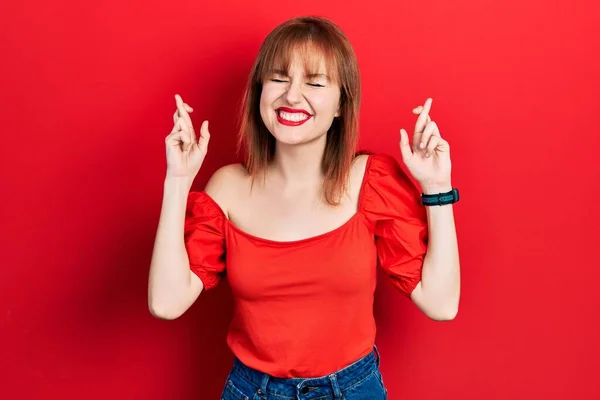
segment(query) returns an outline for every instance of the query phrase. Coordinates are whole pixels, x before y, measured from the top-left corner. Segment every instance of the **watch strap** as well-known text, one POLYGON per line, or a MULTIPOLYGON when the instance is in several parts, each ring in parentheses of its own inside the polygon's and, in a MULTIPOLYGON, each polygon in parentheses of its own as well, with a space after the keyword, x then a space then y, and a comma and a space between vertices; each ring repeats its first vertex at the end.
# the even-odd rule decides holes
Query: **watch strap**
POLYGON ((456 203, 459 199, 459 193, 458 189, 454 188, 450 191, 445 193, 431 194, 422 194, 421 196, 422 200, 422 204, 426 206, 443 205, 456 203))

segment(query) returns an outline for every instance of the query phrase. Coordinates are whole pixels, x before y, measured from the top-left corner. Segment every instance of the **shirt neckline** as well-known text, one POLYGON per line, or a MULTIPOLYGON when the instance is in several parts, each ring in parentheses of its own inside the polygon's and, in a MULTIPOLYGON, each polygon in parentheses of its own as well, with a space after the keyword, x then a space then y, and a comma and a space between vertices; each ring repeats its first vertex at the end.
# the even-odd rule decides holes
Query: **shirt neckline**
POLYGON ((231 221, 217 202, 209 195, 205 192, 202 192, 217 209, 225 221, 226 226, 230 228, 235 232, 251 240, 275 246, 285 246, 303 244, 308 242, 315 241, 331 236, 345 229, 349 226, 362 215, 364 191, 368 178, 369 170, 373 155, 369 154, 366 162, 364 174, 361 183, 358 196, 357 205, 357 210, 350 218, 340 225, 330 230, 323 233, 299 239, 287 241, 268 239, 254 235, 244 230, 237 226, 231 221))

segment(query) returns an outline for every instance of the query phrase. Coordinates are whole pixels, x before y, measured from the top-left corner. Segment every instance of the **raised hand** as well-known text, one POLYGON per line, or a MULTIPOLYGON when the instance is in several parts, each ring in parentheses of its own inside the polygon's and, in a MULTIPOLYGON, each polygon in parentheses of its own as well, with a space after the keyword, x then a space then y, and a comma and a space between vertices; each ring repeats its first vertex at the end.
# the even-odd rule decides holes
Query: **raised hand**
POLYGON ((179 95, 175 95, 176 105, 177 109, 173 116, 174 126, 171 132, 165 139, 166 145, 167 167, 167 178, 183 178, 188 179, 192 182, 199 170, 207 153, 208 144, 210 139, 210 135, 208 129, 208 121, 203 121, 200 130, 200 138, 197 140, 189 113, 193 112, 193 108, 186 104, 179 95))
POLYGON ((423 105, 413 109, 413 113, 418 115, 411 144, 406 131, 401 128, 400 148, 402 159, 411 175, 418 181, 425 193, 435 193, 446 192, 452 190, 451 179, 451 171, 450 148, 448 142, 441 137, 437 124, 429 116, 433 99, 428 98, 423 105))

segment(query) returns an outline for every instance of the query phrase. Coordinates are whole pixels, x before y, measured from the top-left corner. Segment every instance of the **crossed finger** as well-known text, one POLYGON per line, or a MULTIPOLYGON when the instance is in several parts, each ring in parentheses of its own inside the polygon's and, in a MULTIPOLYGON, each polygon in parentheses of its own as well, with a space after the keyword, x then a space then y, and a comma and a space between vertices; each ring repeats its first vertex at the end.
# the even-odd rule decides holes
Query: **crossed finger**
MULTIPOLYGON (((419 106, 413 109, 413 113, 419 115, 423 109, 423 106, 419 106)), ((427 115, 427 122, 431 121, 431 119, 430 115, 427 115)))
POLYGON ((181 129, 186 137, 183 141, 184 141, 184 146, 183 150, 186 151, 188 150, 191 143, 195 143, 195 134, 192 122, 187 110, 194 111, 188 105, 184 103, 180 96, 177 93, 175 96, 177 106, 177 110, 173 117, 175 122, 174 131, 181 129))
POLYGON ((441 136, 437 124, 433 121, 428 122, 424 131, 421 137, 421 141, 419 145, 420 149, 426 149, 424 154, 428 157, 431 155, 441 140, 441 136))
POLYGON ((416 122, 413 135, 412 146, 414 152, 420 149, 424 149, 427 143, 426 139, 428 139, 429 133, 427 137, 423 137, 427 126, 432 122, 429 113, 431 109, 432 99, 428 98, 425 102, 423 106, 419 106, 413 110, 413 114, 414 113, 419 115, 416 122))
MULTIPOLYGON (((190 117, 188 113, 188 108, 190 112, 194 110, 191 107, 184 103, 180 95, 176 94, 175 96, 177 108, 176 115, 180 118, 184 118, 185 122, 189 125, 190 128, 193 132, 193 125, 190 117)), ((175 119, 175 114, 174 117, 175 119)))
MULTIPOLYGON (((178 109, 174 112, 173 117, 173 119, 174 125, 180 117, 179 109, 178 109)), ((188 113, 190 113, 194 111, 193 108, 186 103, 184 103, 185 108, 188 113)))
POLYGON ((429 116, 429 111, 430 113, 432 103, 432 99, 428 98, 425 102, 423 106, 419 106, 422 108, 417 119, 415 126, 414 133, 421 133, 425 130, 425 125, 431 120, 429 116))

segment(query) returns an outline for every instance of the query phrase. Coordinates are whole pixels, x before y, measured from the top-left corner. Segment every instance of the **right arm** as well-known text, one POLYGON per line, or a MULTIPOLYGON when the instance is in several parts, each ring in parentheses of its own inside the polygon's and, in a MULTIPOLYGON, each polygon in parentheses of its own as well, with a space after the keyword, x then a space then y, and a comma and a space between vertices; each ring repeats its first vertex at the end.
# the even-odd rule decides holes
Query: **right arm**
POLYGON ((201 279, 191 271, 190 264, 184 241, 184 225, 188 196, 193 182, 206 156, 210 135, 208 131, 208 121, 204 121, 200 130, 200 137, 197 141, 189 113, 194 110, 182 101, 180 96, 176 95, 177 110, 173 116, 174 124, 173 130, 166 138, 167 172, 164 184, 162 207, 153 250, 149 274, 148 291, 148 304, 150 312, 156 317, 164 319, 175 319, 184 313, 196 300, 204 288, 201 279))
POLYGON ((164 183, 163 202, 153 250, 149 276, 148 299, 149 310, 155 317, 163 319, 174 319, 182 315, 195 301, 203 290, 203 284, 199 277, 191 271, 188 257, 184 242, 184 224, 187 200, 191 184, 183 180, 166 178, 164 183))
MULTIPOLYGON (((166 319, 174 319, 180 316, 193 304, 204 289, 203 281, 190 269, 190 263, 184 239, 184 226, 186 209, 191 183, 186 180, 166 178, 164 185, 163 202, 153 251, 149 277, 148 300, 150 312, 157 318, 166 319)), ((211 177, 203 190, 216 202, 226 216, 229 198, 234 192, 235 184, 242 168, 237 165, 227 165, 217 170, 211 177)))

